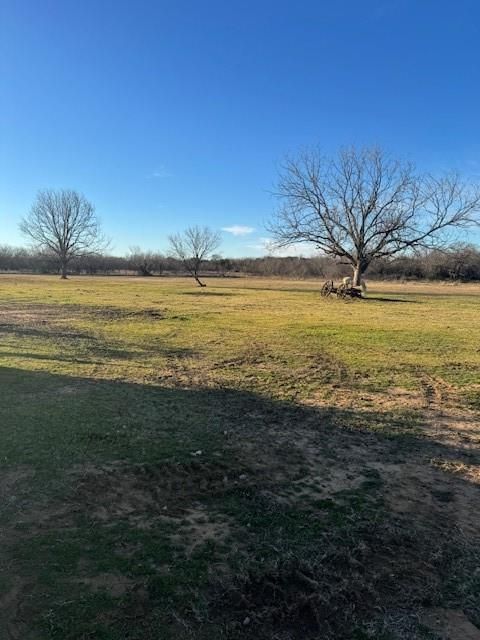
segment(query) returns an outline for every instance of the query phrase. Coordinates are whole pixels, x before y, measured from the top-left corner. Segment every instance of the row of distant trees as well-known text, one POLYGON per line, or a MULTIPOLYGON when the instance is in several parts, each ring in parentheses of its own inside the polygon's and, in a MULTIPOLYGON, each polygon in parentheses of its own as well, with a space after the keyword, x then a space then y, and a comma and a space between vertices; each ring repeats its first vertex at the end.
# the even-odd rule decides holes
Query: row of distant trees
MULTIPOLYGON (((365 277, 374 279, 407 280, 422 279, 460 281, 480 281, 480 249, 470 245, 454 245, 444 250, 427 250, 390 259, 379 259, 371 263, 365 277)), ((348 266, 329 256, 306 257, 280 257, 268 256, 256 258, 227 258, 215 253, 210 258, 203 260, 199 266, 203 274, 220 277, 232 277, 244 275, 269 277, 334 279, 351 273, 348 266)), ((142 276, 192 275, 182 260, 159 252, 145 251, 135 246, 124 256, 115 256, 101 253, 82 255, 71 260, 68 272, 78 275, 119 275, 124 274, 142 276)), ((5 272, 48 274, 58 274, 58 263, 54 255, 32 249, 0 246, 0 271, 5 272)))
MULTIPOLYGON (((303 152, 286 160, 280 172, 275 195, 278 200, 277 210, 268 227, 278 248, 306 242, 321 252, 327 262, 298 264, 329 264, 336 268, 341 264, 348 267, 353 276, 353 285, 359 285, 365 272, 383 267, 385 274, 391 271, 393 265, 420 264, 418 255, 421 251, 424 264, 441 263, 444 277, 468 278, 473 268, 466 266, 477 253, 472 247, 463 247, 445 252, 454 231, 480 225, 480 185, 463 179, 457 172, 446 172, 439 175, 421 173, 411 164, 393 158, 379 148, 340 149, 336 156, 328 157, 316 149, 303 152)), ((82 194, 72 190, 44 190, 38 194, 29 214, 21 220, 20 229, 46 259, 54 259, 63 279, 77 265, 108 260, 105 255, 107 244, 93 206, 82 194)), ((203 287, 199 270, 208 262, 219 267, 223 261, 213 258, 220 245, 220 235, 208 228, 195 226, 169 237, 170 256, 203 287)), ((164 258, 134 250, 128 261, 138 263, 135 269, 143 275, 163 271, 164 258)), ((280 261, 272 264, 283 265, 290 263, 280 261)), ((272 265, 268 259, 262 265, 272 265)))

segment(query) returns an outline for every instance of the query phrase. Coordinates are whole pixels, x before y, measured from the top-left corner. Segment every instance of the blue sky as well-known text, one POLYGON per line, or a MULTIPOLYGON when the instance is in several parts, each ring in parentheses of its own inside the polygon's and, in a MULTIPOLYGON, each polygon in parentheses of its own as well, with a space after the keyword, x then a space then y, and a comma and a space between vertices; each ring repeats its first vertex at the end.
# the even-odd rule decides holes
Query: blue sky
POLYGON ((22 244, 17 227, 20 216, 28 210, 38 189, 66 187, 81 190, 95 205, 116 253, 124 253, 132 244, 165 251, 168 234, 197 223, 224 230, 223 254, 256 255, 263 253, 264 225, 275 205, 271 193, 281 157, 303 145, 320 144, 327 152, 347 144, 377 144, 430 170, 456 167, 475 180, 480 176, 480 2, 471 0, 228 0, 128 0, 0 0, 0 243, 22 244))

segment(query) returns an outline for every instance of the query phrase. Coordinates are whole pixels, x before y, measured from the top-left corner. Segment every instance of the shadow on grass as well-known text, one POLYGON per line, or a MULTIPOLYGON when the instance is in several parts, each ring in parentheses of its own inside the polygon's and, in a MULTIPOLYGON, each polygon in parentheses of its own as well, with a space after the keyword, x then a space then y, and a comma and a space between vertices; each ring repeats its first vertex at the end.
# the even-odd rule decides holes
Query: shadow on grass
POLYGON ((397 298, 390 298, 375 296, 374 293, 371 297, 367 295, 368 296, 362 299, 371 302, 376 302, 397 303, 420 304, 422 303, 417 300, 408 300, 397 298))
POLYGON ((179 292, 178 291, 179 295, 194 296, 210 296, 229 297, 239 295, 238 293, 213 291, 204 288, 193 291, 187 291, 179 292))
MULTIPOLYGON (((96 348, 89 345, 86 349, 79 353, 63 354, 56 351, 51 354, 43 354, 27 351, 0 351, 0 357, 57 362, 63 362, 72 364, 103 365, 107 364, 111 360, 117 360, 119 361, 135 359, 141 362, 145 358, 151 355, 163 357, 169 357, 177 359, 186 358, 194 356, 197 353, 187 348, 172 347, 162 346, 149 349, 133 350, 106 345, 103 340, 96 348)), ((59 345, 55 343, 55 348, 58 349, 59 345)))
POLYGON ((96 341, 98 339, 90 333, 74 329, 70 330, 66 330, 54 327, 45 323, 45 324, 38 326, 24 326, 17 324, 4 324, 0 324, 0 335, 6 335, 10 334, 22 337, 54 338, 58 339, 73 340, 83 339, 92 341, 96 341))
POLYGON ((1 583, 7 595, 0 606, 0 621, 13 637, 87 638, 154 638, 268 639, 365 638, 375 628, 378 638, 421 638, 414 616, 424 606, 460 607, 478 624, 480 577, 470 570, 480 562, 478 549, 459 528, 467 515, 457 507, 473 496, 474 486, 463 477, 430 465, 431 459, 473 461, 462 448, 434 442, 423 436, 416 415, 301 406, 231 389, 180 389, 101 381, 0 367, 1 524, 4 532, 0 553, 1 583), (413 509, 392 509, 392 500, 405 501, 408 479, 413 509), (411 477, 413 464, 418 466, 420 475, 411 477), (398 496, 391 492, 398 481, 398 496))
POLYGON ((10 324, 0 325, 0 335, 38 339, 43 348, 46 345, 52 349, 52 353, 46 354, 34 352, 30 350, 8 350, 0 352, 0 356, 31 359, 56 361, 86 364, 104 364, 105 360, 129 360, 134 359, 141 360, 150 355, 179 358, 192 356, 196 353, 188 348, 171 347, 165 344, 158 345, 158 337, 152 345, 136 349, 128 349, 88 332, 75 329, 67 330, 57 328, 49 324, 33 327, 10 324))

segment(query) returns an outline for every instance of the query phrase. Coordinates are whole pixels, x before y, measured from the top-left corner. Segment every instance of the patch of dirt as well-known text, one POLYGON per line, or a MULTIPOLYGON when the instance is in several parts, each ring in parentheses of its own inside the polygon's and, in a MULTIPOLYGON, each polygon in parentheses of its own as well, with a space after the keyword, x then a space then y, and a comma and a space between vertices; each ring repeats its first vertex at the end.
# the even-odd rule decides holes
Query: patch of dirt
POLYGON ((126 519, 132 524, 140 528, 149 528, 154 524, 155 518, 185 518, 191 511, 192 502, 197 498, 207 495, 211 497, 224 491, 225 485, 226 469, 224 465, 197 461, 183 464, 135 465, 127 467, 119 465, 79 471, 77 486, 73 501, 86 507, 91 517, 103 522, 121 519, 126 519))
MULTIPOLYGON (((357 417, 363 415, 368 423, 370 410, 381 413, 401 409, 413 410, 420 419, 415 432, 416 445, 397 446, 392 442, 364 434, 359 442, 354 433, 348 440, 342 436, 341 419, 335 423, 341 428, 329 438, 329 448, 335 450, 335 475, 339 476, 340 486, 346 489, 357 486, 366 470, 373 469, 379 472, 383 483, 383 495, 390 509, 395 513, 409 514, 416 522, 435 529, 447 522, 458 527, 467 535, 480 538, 480 515, 474 506, 480 499, 480 423, 478 413, 459 406, 456 389, 438 377, 425 376, 420 392, 398 388, 390 390, 388 394, 351 392, 335 395, 335 407, 347 410, 354 405, 357 410, 357 417)), ((311 444, 297 440, 313 467, 317 470, 317 485, 325 481, 325 451, 316 456, 311 444)), ((314 399, 309 404, 322 407, 326 401, 314 399)), ((316 475, 312 472, 308 474, 310 479, 316 475)))
POLYGON ((480 485, 480 466, 478 465, 468 464, 461 460, 446 459, 438 458, 433 458, 431 461, 432 466, 446 472, 459 475, 473 483, 480 485))
POLYGON ((443 640, 480 640, 480 630, 472 624, 461 610, 457 610, 437 608, 432 608, 424 612, 420 617, 421 622, 425 627, 439 635, 443 640))
POLYGON ((346 491, 354 491, 360 487, 367 477, 358 470, 349 470, 332 466, 321 469, 320 465, 316 465, 312 469, 313 473, 308 475, 308 479, 303 479, 297 480, 292 483, 293 495, 288 502, 293 505, 303 501, 308 502, 312 500, 320 500, 331 499, 346 491))
POLYGON ((112 321, 135 319, 142 319, 161 320, 165 318, 165 313, 161 310, 153 308, 141 309, 137 310, 112 307, 99 307, 87 308, 86 306, 85 310, 86 314, 100 319, 112 321))
POLYGON ((480 537, 480 514, 477 509, 472 509, 472 504, 477 504, 480 499, 480 493, 478 485, 467 482, 461 478, 434 467, 426 462, 409 462, 401 464, 385 463, 370 461, 369 466, 379 471, 384 484, 383 491, 384 498, 392 512, 408 516, 417 526, 438 530, 446 527, 457 528, 473 539, 480 537))
POLYGON ((219 366, 227 368, 231 367, 235 368, 247 365, 250 366, 258 366, 263 367, 269 359, 269 352, 267 348, 264 344, 257 343, 253 343, 245 347, 243 354, 237 357, 225 360, 218 364, 219 366))
MULTIPOLYGON (((77 517, 86 515, 96 521, 96 526, 110 526, 125 520, 130 526, 143 530, 164 524, 172 526, 171 540, 188 556, 194 554, 197 548, 208 542, 223 543, 230 534, 230 524, 227 517, 215 512, 198 502, 197 498, 214 495, 225 491, 226 479, 225 465, 196 460, 183 464, 134 465, 114 464, 101 466, 77 465, 70 470, 70 477, 75 488, 69 500, 62 503, 46 502, 39 504, 27 504, 18 511, 8 531, 15 540, 15 525, 21 525, 21 535, 28 537, 50 531, 60 532, 66 528, 74 528, 77 524, 77 517)), ((7 640, 23 640, 27 627, 23 622, 23 611, 36 587, 35 582, 17 578, 0 600, 0 623, 8 631, 7 640)), ((71 583, 82 584, 93 592, 105 592, 116 599, 126 596, 136 602, 135 593, 140 590, 141 581, 116 573, 102 573, 90 576, 91 568, 87 563, 80 563, 76 574, 67 577, 65 589, 71 583)), ((28 467, 20 467, 2 475, 0 483, 1 490, 6 496, 22 482, 32 479, 34 474, 28 467)), ((143 549, 140 544, 120 545, 112 551, 123 558, 130 558, 143 549)), ((217 575, 226 571, 219 554, 211 570, 217 575)), ((159 567, 158 574, 168 571, 168 567, 159 567)))
POLYGON ((0 327, 4 325, 3 321, 6 320, 14 324, 41 324, 60 315, 59 311, 66 311, 65 305, 36 304, 28 302, 24 305, 20 304, 3 304, 0 316, 2 320, 0 327))
POLYGON ((322 488, 329 497, 335 497, 335 491, 356 489, 372 470, 379 472, 383 498, 392 512, 407 515, 413 519, 417 525, 435 530, 450 526, 457 527, 471 538, 480 539, 480 512, 471 506, 480 502, 480 457, 478 445, 480 436, 480 423, 473 413, 457 410, 451 412, 431 410, 422 412, 425 421, 415 443, 378 438, 373 434, 350 433, 347 437, 341 429, 328 436, 328 445, 333 457, 329 460, 324 447, 318 445, 318 440, 303 441, 296 438, 310 465, 309 479, 318 479, 309 490, 317 491, 322 488))
POLYGON ((322 390, 319 394, 315 394, 307 401, 307 405, 320 407, 333 405, 338 408, 347 409, 354 407, 361 410, 392 411, 409 409, 414 410, 420 410, 426 408, 429 404, 428 400, 425 396, 424 390, 420 391, 398 387, 394 387, 385 392, 371 392, 363 390, 351 389, 336 389, 334 386, 328 396, 328 400, 325 399, 325 390, 322 390))
POLYGON ((229 520, 224 516, 220 514, 214 514, 202 505, 198 504, 185 512, 177 528, 176 533, 171 536, 172 541, 176 542, 183 547, 189 556, 200 546, 208 542, 223 543, 231 533, 231 528, 229 520))
POLYGON ((104 573, 89 577, 83 577, 78 579, 77 582, 84 584, 93 592, 106 591, 110 596, 118 598, 122 596, 136 585, 136 582, 122 575, 109 573, 104 573))
POLYGON ((460 449, 465 453, 472 452, 477 454, 480 443, 480 419, 477 413, 463 409, 450 409, 444 408, 440 410, 433 410, 425 414, 425 423, 423 428, 425 435, 436 441, 454 448, 460 449))

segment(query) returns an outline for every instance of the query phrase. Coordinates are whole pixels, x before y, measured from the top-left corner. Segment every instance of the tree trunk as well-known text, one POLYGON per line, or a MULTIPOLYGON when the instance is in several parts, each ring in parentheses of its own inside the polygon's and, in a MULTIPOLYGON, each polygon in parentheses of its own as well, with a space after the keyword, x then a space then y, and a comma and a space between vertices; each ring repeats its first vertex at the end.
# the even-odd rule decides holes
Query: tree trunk
POLYGON ((199 286, 202 287, 206 287, 206 284, 201 282, 197 274, 196 275, 195 273, 194 278, 199 286))
POLYGON ((61 264, 61 279, 67 279, 67 266, 66 262, 62 261, 61 264))
POLYGON ((352 282, 352 286, 356 287, 360 286, 362 277, 362 267, 359 263, 354 266, 354 270, 352 282))

